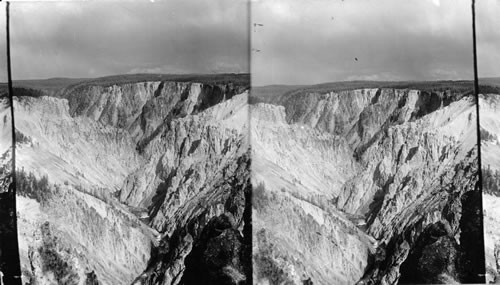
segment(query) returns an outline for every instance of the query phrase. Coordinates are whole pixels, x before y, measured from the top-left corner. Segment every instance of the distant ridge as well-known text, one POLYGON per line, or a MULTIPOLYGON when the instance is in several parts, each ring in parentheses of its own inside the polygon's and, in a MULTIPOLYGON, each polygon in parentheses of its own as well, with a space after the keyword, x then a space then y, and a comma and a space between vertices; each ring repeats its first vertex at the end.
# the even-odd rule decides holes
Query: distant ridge
POLYGON ((500 87, 500 77, 487 77, 483 78, 479 78, 479 83, 482 84, 486 84, 492 86, 500 87))
MULTIPOLYGON (((338 92, 356 89, 374 88, 414 89, 431 92, 450 90, 461 93, 471 93, 473 89, 473 80, 447 80, 425 81, 367 81, 358 80, 354 81, 329 82, 311 85, 272 85, 259 87, 254 87, 251 96, 251 103, 263 102, 268 103, 276 103, 281 102, 288 97, 303 93, 319 93, 338 92), (279 86, 279 88, 274 87, 279 86)), ((484 78, 480 80, 480 92, 489 93, 500 93, 500 78, 484 78)))
POLYGON ((223 73, 219 74, 136 74, 116 75, 87 79, 75 84, 95 85, 106 86, 117 84, 135 83, 145 81, 179 81, 184 82, 191 81, 201 83, 223 83, 248 84, 249 86, 250 78, 250 73, 244 73, 236 74, 234 73, 223 73))
MULTIPOLYGON (((47 95, 55 96, 65 89, 72 89, 91 85, 104 86, 110 86, 116 84, 121 84, 134 83, 146 81, 172 81, 187 82, 191 81, 208 84, 218 84, 231 83, 242 86, 250 87, 250 73, 223 73, 219 74, 131 74, 115 75, 93 78, 73 78, 57 77, 45 79, 37 79, 17 80, 13 81, 14 88, 21 88, 32 89, 40 91, 47 95)), ((6 91, 7 83, 0 83, 0 98, 6 91)))

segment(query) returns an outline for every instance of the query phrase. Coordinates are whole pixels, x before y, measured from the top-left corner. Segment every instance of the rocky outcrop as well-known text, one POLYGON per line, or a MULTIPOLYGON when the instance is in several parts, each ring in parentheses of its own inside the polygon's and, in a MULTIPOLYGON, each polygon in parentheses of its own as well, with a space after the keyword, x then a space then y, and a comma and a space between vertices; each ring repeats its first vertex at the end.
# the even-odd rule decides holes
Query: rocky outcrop
POLYGON ((268 264, 254 277, 262 284, 276 280, 285 280, 297 284, 309 279, 315 284, 369 284, 396 284, 400 282, 450 282, 481 281, 482 263, 481 220, 474 203, 468 201, 477 193, 477 161, 474 99, 449 91, 435 91, 381 88, 322 93, 304 92, 289 96, 282 96, 281 106, 258 104, 252 106, 253 183, 265 185, 264 198, 254 210, 254 227, 258 245, 254 252, 254 267, 268 264), (442 255, 435 257, 429 253, 442 244, 442 255), (291 229, 280 226, 292 221, 295 226, 291 229), (408 272, 419 272, 422 279, 418 280, 408 272), (415 264, 420 266, 417 271, 405 270, 415 264), (282 268, 271 274, 264 268, 282 268), (467 249, 473 249, 478 255, 471 254, 467 249), (279 204, 279 213, 272 210, 279 204))
POLYGON ((179 284, 185 271, 192 271, 202 274, 214 282, 224 280, 238 284, 249 284, 250 267, 242 259, 244 255, 248 256, 251 241, 249 201, 249 146, 246 134, 248 115, 246 85, 239 83, 220 83, 214 84, 179 81, 145 81, 141 82, 103 85, 81 84, 58 93, 58 98, 46 96, 16 98, 16 130, 18 134, 18 166, 24 173, 26 190, 18 197, 23 279, 46 284, 63 280, 68 284, 124 284, 134 282, 140 284, 179 284), (219 226, 218 219, 229 219, 230 223, 219 226), (231 258, 215 259, 221 254, 228 254, 231 258), (195 256, 207 256, 199 264, 195 256), (58 263, 56 267, 47 266, 47 261, 58 263), (51 195, 36 194, 43 189, 51 195))

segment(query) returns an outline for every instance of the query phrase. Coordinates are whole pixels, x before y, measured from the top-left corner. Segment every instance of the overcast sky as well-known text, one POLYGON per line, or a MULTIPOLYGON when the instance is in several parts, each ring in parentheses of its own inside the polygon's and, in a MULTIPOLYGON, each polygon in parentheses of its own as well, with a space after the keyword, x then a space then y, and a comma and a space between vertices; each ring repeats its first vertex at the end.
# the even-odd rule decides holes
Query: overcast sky
POLYGON ((248 4, 242 0, 177 0, 163 1, 132 1, 120 2, 116 1, 30 2, 19 2, 11 3, 11 28, 12 64, 13 79, 23 79, 61 77, 95 77, 115 74, 138 73, 200 73, 249 72, 248 4))
POLYGON ((5 27, 6 23, 5 12, 5 4, 4 2, 0 2, 0 82, 7 82, 7 75, 6 68, 7 70, 6 53, 6 31, 5 27))
MULTIPOLYGON (((281 84, 307 84, 357 79, 378 80, 407 80, 472 79, 472 56, 470 0, 252 0, 252 22, 265 25, 249 28, 252 39, 252 69, 254 85, 281 84)), ((96 77, 105 75, 148 72, 159 73, 187 73, 248 72, 248 13, 246 0, 184 0, 122 1, 15 2, 11 4, 11 34, 13 79, 64 77, 96 77)), ((477 17, 479 77, 500 77, 500 0, 478 0, 476 5, 477 17)), ((0 3, 0 81, 6 81, 4 12, 4 3, 0 3)))
POLYGON ((476 0, 476 22, 478 58, 478 69, 479 77, 500 77, 500 0, 476 0))
MULTIPOLYGON (((350 80, 426 80, 449 79, 473 79, 472 50, 471 0, 308 0, 254 0, 252 7, 252 22, 264 25, 251 28, 253 49, 252 56, 253 84, 257 86, 272 84, 306 84, 350 80)), ((478 0, 478 40, 480 76, 500 76, 500 33, 500 0, 478 0)))

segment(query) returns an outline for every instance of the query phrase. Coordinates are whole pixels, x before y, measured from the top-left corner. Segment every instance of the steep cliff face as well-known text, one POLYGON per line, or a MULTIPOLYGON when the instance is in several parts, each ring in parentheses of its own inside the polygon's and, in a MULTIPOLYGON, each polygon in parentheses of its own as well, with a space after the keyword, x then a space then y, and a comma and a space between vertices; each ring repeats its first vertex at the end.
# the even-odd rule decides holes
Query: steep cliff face
POLYGON ((488 281, 492 283, 497 283, 500 278, 500 214, 499 210, 500 200, 500 192, 499 192, 500 178, 500 95, 496 94, 486 94, 480 96, 479 102, 480 112, 481 140, 481 154, 483 170, 483 202, 484 224, 485 251, 486 255, 486 265, 488 281))
POLYGON ((429 92, 417 90, 383 88, 324 93, 304 93, 282 98, 279 106, 258 104, 252 106, 252 133, 253 183, 262 187, 262 194, 254 199, 254 235, 258 241, 254 250, 255 278, 261 285, 283 279, 296 284, 310 281, 321 284, 346 284, 374 282, 378 284, 396 284, 400 282, 440 282, 478 280, 481 268, 460 267, 475 257, 465 250, 466 246, 482 251, 482 244, 473 244, 474 238, 482 228, 470 227, 473 231, 467 232, 465 224, 478 224, 461 215, 467 211, 469 217, 478 216, 471 201, 476 198, 477 162, 474 100, 451 92, 429 92), (436 239, 448 249, 439 256, 444 268, 435 268, 430 252, 438 246, 436 239), (406 270, 413 264, 420 264, 419 270, 406 270))
POLYGON ((0 124, 1 128, 0 139, 0 154, 3 155, 12 145, 11 125, 11 121, 9 103, 7 98, 0 98, 0 124))
POLYGON ((484 161, 483 166, 488 167, 489 166, 494 169, 500 169, 500 120, 499 116, 500 108, 500 98, 498 94, 488 94, 486 95, 480 95, 479 105, 480 109, 481 141, 481 150, 485 155, 483 159, 484 161))
POLYGON ((18 170, 22 185, 18 203, 23 279, 40 284, 64 283, 69 284, 93 284, 96 280, 102 284, 125 284, 134 282, 152 284, 179 284, 184 271, 202 266, 185 259, 192 254, 206 254, 219 249, 212 243, 219 242, 234 248, 236 261, 222 260, 218 270, 206 265, 199 271, 205 274, 215 274, 213 278, 226 278, 247 281, 248 265, 240 262, 241 254, 248 254, 248 235, 244 235, 244 228, 249 226, 249 220, 244 221, 245 205, 249 191, 249 160, 246 130, 248 115, 246 86, 239 84, 210 84, 162 81, 115 84, 108 86, 84 84, 77 88, 69 88, 59 97, 21 97, 16 99, 16 128, 19 134, 18 144, 18 170), (227 217, 231 221, 221 232, 206 234, 215 220, 227 217))
POLYGON ((303 125, 288 125, 285 120, 284 107, 259 104, 252 107, 251 113, 252 163, 252 173, 253 185, 259 185, 254 190, 253 202, 254 212, 253 220, 254 236, 254 279, 259 284, 279 284, 284 281, 300 284, 301 280, 310 277, 315 281, 323 284, 334 283, 355 283, 357 275, 362 275, 371 243, 369 237, 353 225, 347 216, 331 206, 343 183, 358 166, 348 155, 349 148, 344 140, 303 125))
POLYGON ((73 116, 83 116, 91 118, 105 125, 126 129, 136 141, 143 140, 141 144, 146 144, 158 127, 174 118, 198 113, 212 106, 231 98, 236 94, 244 92, 244 87, 231 84, 207 84, 187 82, 157 81, 155 82, 148 82, 106 86, 84 85, 64 92, 62 96, 68 99, 70 107, 69 113, 73 116))

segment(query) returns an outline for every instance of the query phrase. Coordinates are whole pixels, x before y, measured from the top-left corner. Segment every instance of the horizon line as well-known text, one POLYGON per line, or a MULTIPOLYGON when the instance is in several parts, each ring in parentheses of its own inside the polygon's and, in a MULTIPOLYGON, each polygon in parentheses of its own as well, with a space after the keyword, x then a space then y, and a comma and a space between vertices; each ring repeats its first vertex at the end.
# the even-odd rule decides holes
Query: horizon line
MULTIPOLYGON (((180 76, 178 77, 187 76, 206 76, 229 75, 251 75, 251 73, 238 73, 224 72, 222 73, 144 73, 122 74, 116 74, 93 77, 57 77, 41 78, 19 79, 12 80, 13 83, 20 82, 39 81, 62 80, 83 80, 81 81, 100 79, 123 76, 125 77, 130 76, 180 76)), ((360 79, 356 80, 327 81, 318 83, 299 83, 295 84, 291 83, 273 83, 262 85, 251 85, 254 87, 287 86, 310 86, 337 83, 370 82, 375 83, 384 83, 407 82, 411 83, 424 82, 465 82, 469 81, 473 83, 474 79, 443 79, 421 80, 363 80, 360 79)), ((495 80, 500 80, 500 75, 496 76, 479 77, 479 80, 486 80, 490 79, 495 80)), ((0 82, 0 84, 7 84, 7 82, 0 82)))

